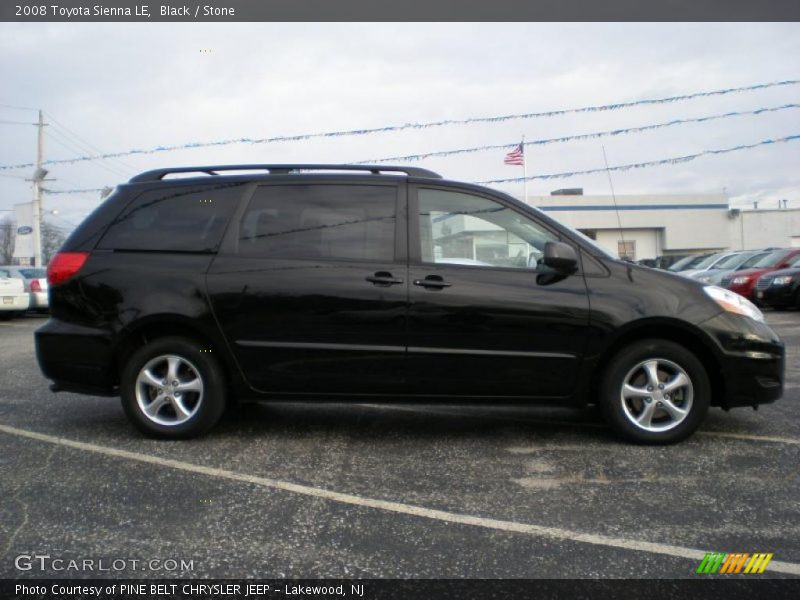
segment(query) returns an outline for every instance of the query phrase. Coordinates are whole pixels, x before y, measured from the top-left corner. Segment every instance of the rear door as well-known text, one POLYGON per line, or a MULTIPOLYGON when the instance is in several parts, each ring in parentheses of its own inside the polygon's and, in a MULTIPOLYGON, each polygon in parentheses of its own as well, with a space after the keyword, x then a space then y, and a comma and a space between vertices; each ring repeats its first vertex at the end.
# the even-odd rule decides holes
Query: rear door
POLYGON ((581 271, 564 277, 541 264, 545 242, 559 240, 559 236, 542 223, 491 196, 421 185, 410 190, 410 235, 409 387, 418 393, 464 396, 516 396, 556 398, 572 394, 587 338, 589 323, 589 305, 584 277, 581 271))
POLYGON ((275 393, 402 393, 408 287, 406 222, 397 215, 404 215, 406 196, 404 180, 377 178, 368 184, 329 179, 259 185, 229 230, 226 239, 207 276, 207 286, 216 317, 249 384, 257 391, 275 393))

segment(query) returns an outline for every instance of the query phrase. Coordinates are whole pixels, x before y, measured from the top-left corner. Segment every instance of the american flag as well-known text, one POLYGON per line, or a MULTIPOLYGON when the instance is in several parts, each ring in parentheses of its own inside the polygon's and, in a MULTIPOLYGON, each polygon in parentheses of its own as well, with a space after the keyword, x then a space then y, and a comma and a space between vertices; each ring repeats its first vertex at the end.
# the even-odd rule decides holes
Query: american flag
POLYGON ((504 160, 504 164, 509 165, 524 166, 524 146, 521 142, 517 147, 506 155, 504 160))

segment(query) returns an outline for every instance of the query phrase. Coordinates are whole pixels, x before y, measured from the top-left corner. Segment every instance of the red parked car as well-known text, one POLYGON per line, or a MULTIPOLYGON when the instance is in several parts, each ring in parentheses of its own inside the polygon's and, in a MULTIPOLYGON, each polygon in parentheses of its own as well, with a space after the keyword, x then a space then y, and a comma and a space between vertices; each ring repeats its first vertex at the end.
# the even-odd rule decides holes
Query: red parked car
POLYGON ((750 300, 755 302, 754 290, 757 280, 766 273, 777 270, 787 268, 796 256, 800 255, 800 248, 784 248, 774 250, 765 256, 752 267, 748 269, 731 273, 722 280, 720 285, 750 300))

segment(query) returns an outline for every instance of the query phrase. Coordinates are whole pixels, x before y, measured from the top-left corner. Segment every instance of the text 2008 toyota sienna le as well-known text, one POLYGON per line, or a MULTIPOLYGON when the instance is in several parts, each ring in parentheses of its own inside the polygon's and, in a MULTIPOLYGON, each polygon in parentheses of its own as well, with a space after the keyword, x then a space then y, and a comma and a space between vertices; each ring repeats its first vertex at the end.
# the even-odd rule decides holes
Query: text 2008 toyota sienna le
POLYGON ((48 268, 52 318, 36 332, 37 359, 53 390, 121 397, 126 414, 143 432, 164 437, 187 437, 209 431, 232 399, 402 400, 599 405, 611 426, 629 440, 647 443, 671 443, 686 437, 700 425, 710 406, 728 408, 773 402, 782 395, 784 346, 753 304, 730 291, 615 259, 590 241, 533 208, 495 190, 441 179, 436 173, 416 168, 333 165, 241 165, 152 170, 121 186, 75 230, 48 268))

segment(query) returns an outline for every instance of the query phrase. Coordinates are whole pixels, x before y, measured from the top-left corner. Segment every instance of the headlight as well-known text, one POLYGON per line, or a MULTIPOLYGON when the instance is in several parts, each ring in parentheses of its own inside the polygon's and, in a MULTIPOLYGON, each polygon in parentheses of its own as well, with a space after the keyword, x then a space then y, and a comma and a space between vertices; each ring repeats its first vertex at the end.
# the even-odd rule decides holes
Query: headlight
POLYGON ((703 276, 698 278, 699 281, 707 283, 707 282, 711 281, 712 277, 710 276, 703 276))
POLYGON ((709 297, 715 301, 724 310, 751 318, 757 321, 764 322, 764 317, 760 310, 747 299, 737 294, 726 289, 715 286, 705 286, 703 289, 709 297))
POLYGON ((737 277, 732 280, 732 284, 738 285, 742 285, 747 283, 748 282, 750 278, 747 276, 740 276, 742 277, 737 277))
POLYGON ((793 276, 789 275, 787 276, 783 276, 777 277, 773 279, 773 284, 776 285, 786 285, 791 283, 792 281, 792 277, 793 276))

